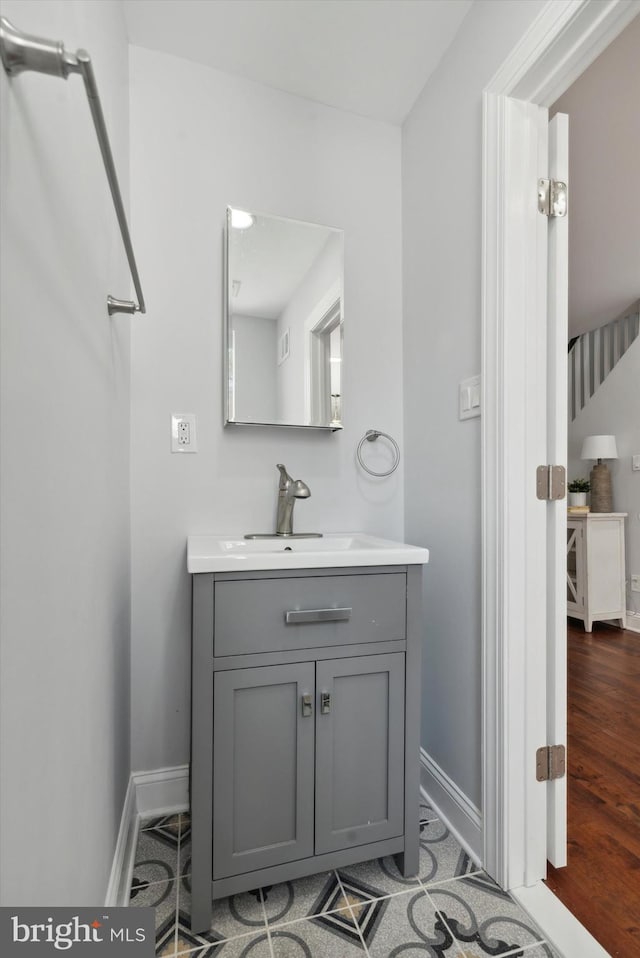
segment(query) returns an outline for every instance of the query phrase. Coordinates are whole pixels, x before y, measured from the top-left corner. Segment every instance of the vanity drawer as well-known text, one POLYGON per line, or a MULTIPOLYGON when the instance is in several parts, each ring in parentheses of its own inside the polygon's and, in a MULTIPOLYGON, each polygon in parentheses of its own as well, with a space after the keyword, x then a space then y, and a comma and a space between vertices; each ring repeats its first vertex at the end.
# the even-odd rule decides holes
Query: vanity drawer
POLYGON ((397 640, 406 639, 406 575, 402 573, 374 574, 217 581, 215 585, 214 618, 214 656, 221 656, 397 640))

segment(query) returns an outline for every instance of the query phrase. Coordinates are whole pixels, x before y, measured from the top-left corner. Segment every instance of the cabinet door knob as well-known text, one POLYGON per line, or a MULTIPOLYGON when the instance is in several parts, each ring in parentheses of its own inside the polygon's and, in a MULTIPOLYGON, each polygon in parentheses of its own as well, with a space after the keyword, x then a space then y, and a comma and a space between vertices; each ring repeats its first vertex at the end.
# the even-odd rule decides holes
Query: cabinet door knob
POLYGON ((329 714, 331 710, 331 693, 327 691, 323 690, 320 696, 320 708, 321 714, 329 714))
POLYGON ((312 716, 313 712, 312 697, 310 693, 303 693, 301 697, 301 701, 302 717, 308 717, 312 716))

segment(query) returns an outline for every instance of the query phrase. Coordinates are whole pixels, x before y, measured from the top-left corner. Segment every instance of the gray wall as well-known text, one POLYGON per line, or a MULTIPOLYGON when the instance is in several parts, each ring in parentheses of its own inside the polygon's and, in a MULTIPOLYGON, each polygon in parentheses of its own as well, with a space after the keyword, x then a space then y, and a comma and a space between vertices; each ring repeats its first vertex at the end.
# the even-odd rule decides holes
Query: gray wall
POLYGON ((235 418, 241 421, 261 418, 268 423, 277 419, 277 319, 241 315, 235 314, 232 321, 234 337, 235 363, 235 418))
POLYGON ((278 339, 289 328, 289 358, 278 366, 277 382, 279 420, 287 422, 305 422, 313 421, 310 415, 309 387, 306 382, 309 376, 308 336, 312 321, 315 326, 323 316, 315 314, 321 302, 326 310, 331 304, 323 302, 334 286, 343 282, 343 236, 334 232, 328 238, 323 248, 278 318, 278 339))
POLYGON ((425 579, 425 635, 422 746, 474 804, 481 805, 481 681, 480 420, 457 421, 457 383, 480 371, 481 264, 482 90, 545 3, 535 0, 525 3, 509 0, 479 0, 472 7, 452 45, 416 103, 403 128, 403 261, 405 457, 405 535, 409 541, 430 547, 431 559, 425 579))
MULTIPOLYGON (((129 773, 129 319, 108 319, 105 295, 128 296, 128 273, 82 81, 25 74, 10 82, 0 68, 2 249, 0 478, 1 562, 1 712, 2 904, 101 904, 104 900, 129 773)), ((127 42, 120 4, 106 0, 93 4, 5 0, 2 12, 25 31, 63 40, 71 51, 85 45, 93 58, 117 166, 126 191, 128 164, 127 42)))
POLYGON ((390 432, 402 445, 402 394, 400 130, 271 89, 169 55, 131 47, 131 146, 132 218, 149 305, 148 317, 137 317, 132 336, 132 759, 136 770, 178 765, 189 759, 190 584, 186 569, 186 536, 191 533, 238 533, 274 530, 279 461, 310 485, 313 497, 296 505, 297 527, 323 531, 360 530, 396 538, 403 534, 403 467, 387 481, 371 480, 355 465, 355 448, 368 427, 390 432), (278 428, 242 427, 222 429, 222 238, 227 204, 336 227, 345 230, 345 429, 337 435, 278 428), (171 412, 194 412, 198 418, 199 453, 180 457, 169 453, 169 424, 171 412))
POLYGON ((560 112, 569 114, 570 207, 569 226, 569 335, 573 336, 605 324, 621 315, 638 297, 640 290, 640 191, 638 180, 640 149, 640 110, 638 106, 640 83, 640 14, 614 40, 549 109, 550 115, 560 112))

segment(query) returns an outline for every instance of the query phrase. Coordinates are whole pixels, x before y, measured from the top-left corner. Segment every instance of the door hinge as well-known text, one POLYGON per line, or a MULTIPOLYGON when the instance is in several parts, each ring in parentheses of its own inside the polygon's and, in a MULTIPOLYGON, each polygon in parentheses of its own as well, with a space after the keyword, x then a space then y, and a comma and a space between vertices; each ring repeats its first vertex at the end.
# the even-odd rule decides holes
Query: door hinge
POLYGON ((555 746, 547 746, 537 749, 536 756, 536 777, 537 781, 549 781, 561 778, 565 776, 566 768, 566 752, 564 744, 555 746))
POLYGON ((568 207, 567 184, 562 181, 542 178, 538 180, 538 209, 540 213, 549 217, 563 217, 567 215, 568 207))
POLYGON ((537 498, 541 500, 559 500, 565 498, 566 486, 566 471, 564 466, 560 465, 542 465, 537 468, 536 475, 536 490, 537 498))

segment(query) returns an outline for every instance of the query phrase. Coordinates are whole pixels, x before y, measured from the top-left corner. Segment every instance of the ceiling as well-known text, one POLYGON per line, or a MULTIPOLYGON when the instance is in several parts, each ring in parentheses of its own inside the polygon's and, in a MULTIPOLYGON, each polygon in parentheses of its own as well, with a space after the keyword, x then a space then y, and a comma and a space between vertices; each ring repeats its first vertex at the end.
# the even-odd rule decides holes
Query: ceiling
POLYGON ((473 0, 125 0, 125 13, 130 43, 175 55, 346 111, 399 125, 403 123, 423 87, 453 39, 473 0))
POLYGON ((341 232, 326 227, 254 213, 254 224, 248 229, 231 229, 229 248, 229 278, 232 286, 238 284, 235 290, 231 290, 231 305, 234 314, 270 319, 277 319, 291 300, 295 291, 325 248, 330 237, 341 232))

